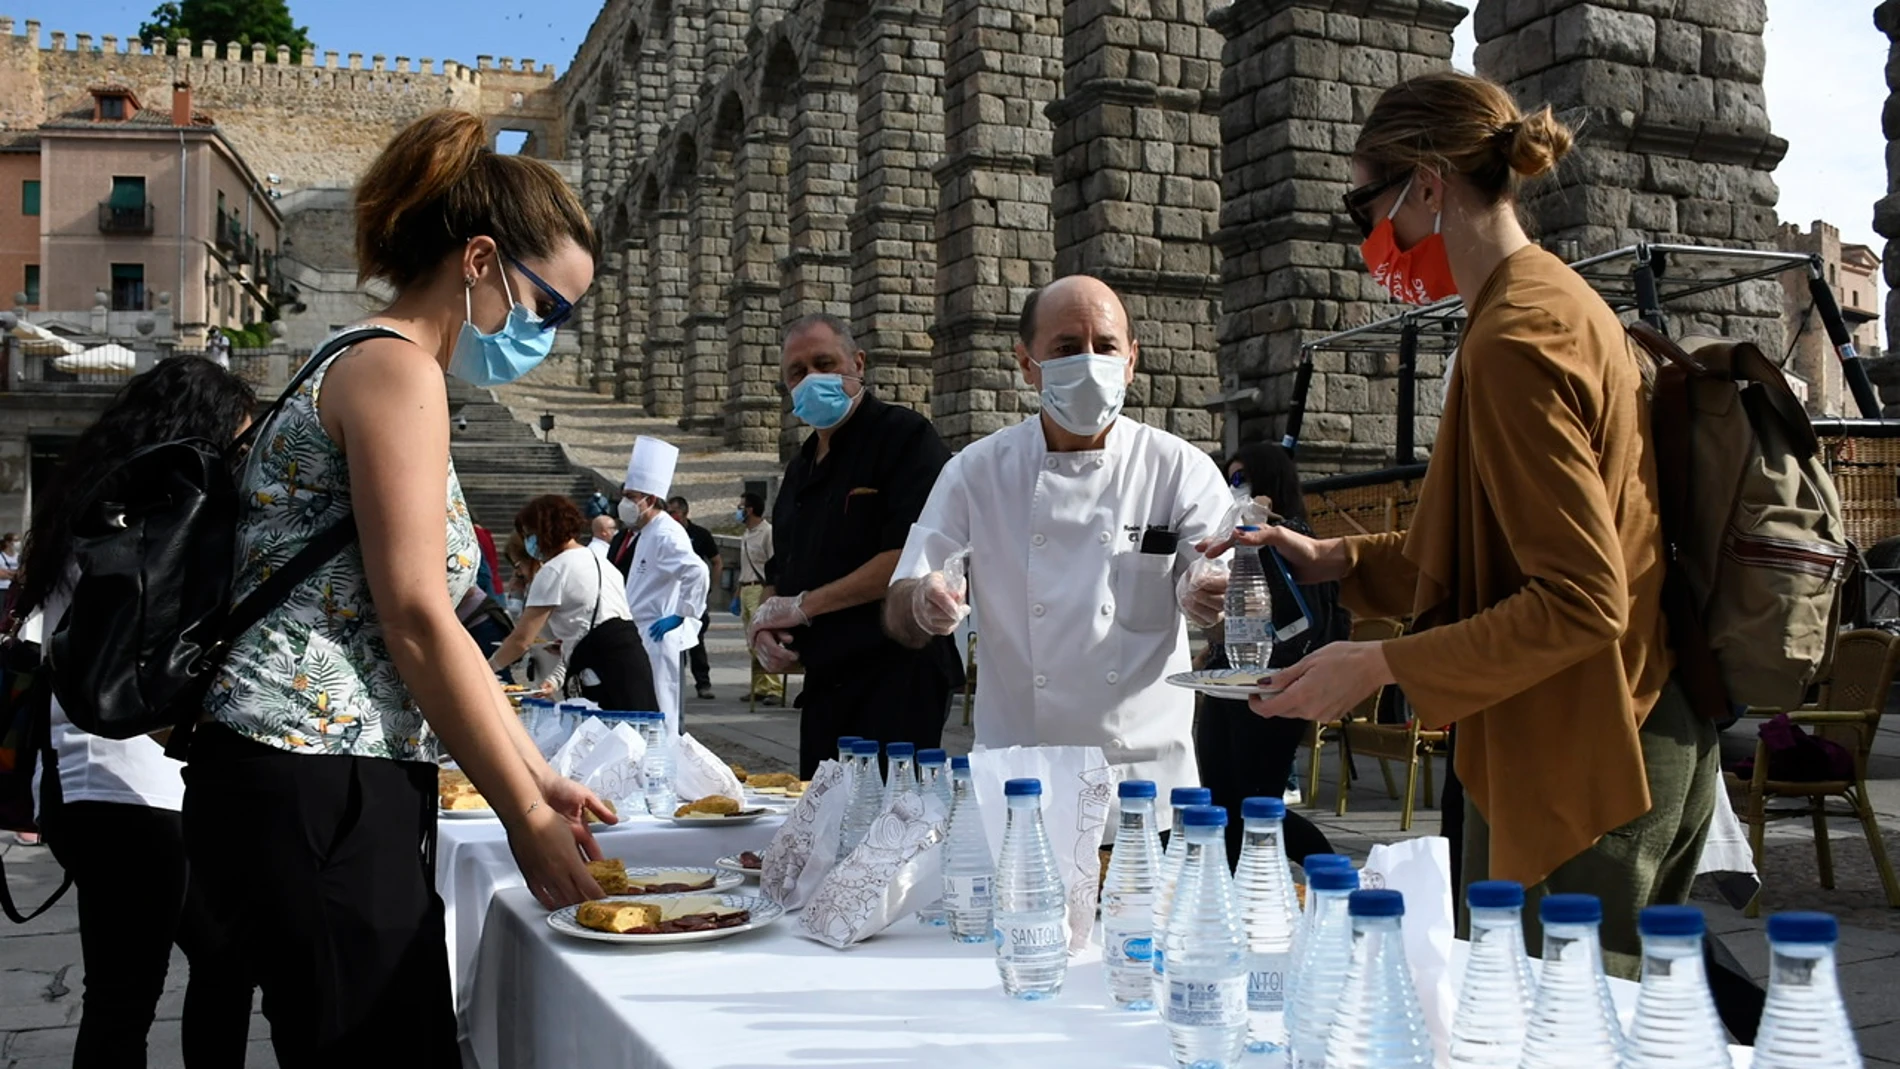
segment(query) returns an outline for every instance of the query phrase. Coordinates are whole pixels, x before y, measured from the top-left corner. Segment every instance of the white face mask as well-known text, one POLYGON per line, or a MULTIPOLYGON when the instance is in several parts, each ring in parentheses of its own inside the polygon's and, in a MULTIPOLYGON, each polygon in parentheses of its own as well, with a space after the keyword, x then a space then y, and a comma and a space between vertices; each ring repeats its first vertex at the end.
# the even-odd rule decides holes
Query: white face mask
POLYGON ((623 523, 636 530, 644 526, 647 521, 646 511, 642 505, 635 501, 623 497, 617 507, 617 514, 623 523))
POLYGON ((1073 434, 1090 437, 1100 433, 1114 421, 1121 411, 1126 393, 1125 373, 1128 365, 1126 357, 1085 353, 1046 360, 1039 364, 1043 381, 1040 393, 1043 408, 1058 425, 1073 434))

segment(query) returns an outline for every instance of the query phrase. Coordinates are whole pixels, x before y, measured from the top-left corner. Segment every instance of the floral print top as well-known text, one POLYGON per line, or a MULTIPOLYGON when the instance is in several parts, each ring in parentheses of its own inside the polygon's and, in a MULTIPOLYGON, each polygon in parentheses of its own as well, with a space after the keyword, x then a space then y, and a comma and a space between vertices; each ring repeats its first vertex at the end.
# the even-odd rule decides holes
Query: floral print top
MULTIPOLYGON (((364 572, 360 544, 353 541, 233 644, 205 700, 215 721, 257 742, 289 751, 411 760, 418 757, 423 718, 390 657, 364 572)), ((248 595, 316 535, 350 513, 352 505, 347 460, 319 422, 318 406, 327 360, 259 431, 242 474, 234 602, 248 595)), ((480 557, 470 517, 451 461, 446 474, 445 518, 447 533, 444 597, 456 605, 474 582, 480 557)))

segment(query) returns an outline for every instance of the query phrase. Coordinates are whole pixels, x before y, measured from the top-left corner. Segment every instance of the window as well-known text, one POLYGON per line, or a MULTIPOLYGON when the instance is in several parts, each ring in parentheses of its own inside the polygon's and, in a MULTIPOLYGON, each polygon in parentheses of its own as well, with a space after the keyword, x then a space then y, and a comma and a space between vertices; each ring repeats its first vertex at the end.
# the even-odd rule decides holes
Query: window
POLYGON ((111 264, 111 309, 115 311, 138 311, 145 309, 145 276, 143 264, 116 264, 111 264))
POLYGON ((146 179, 142 176, 113 176, 112 187, 109 203, 113 208, 126 210, 135 209, 143 211, 147 203, 146 196, 146 179))
POLYGON ((22 183, 22 215, 27 216, 38 216, 41 212, 41 182, 37 180, 27 180, 22 183))
POLYGON ((98 98, 99 116, 101 120, 122 120, 126 118, 126 98, 119 95, 102 95, 98 98))
POLYGON ((36 264, 27 264, 24 268, 24 282, 23 291, 26 296, 25 305, 38 307, 40 301, 40 267, 36 264))

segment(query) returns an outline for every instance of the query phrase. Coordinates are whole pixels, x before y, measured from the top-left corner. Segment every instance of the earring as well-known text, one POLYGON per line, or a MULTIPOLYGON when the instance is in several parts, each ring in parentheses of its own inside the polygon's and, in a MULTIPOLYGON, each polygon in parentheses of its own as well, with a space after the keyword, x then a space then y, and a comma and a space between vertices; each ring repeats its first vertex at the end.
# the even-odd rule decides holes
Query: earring
POLYGON ((471 274, 465 276, 464 282, 465 284, 465 289, 472 289, 477 277, 471 274))

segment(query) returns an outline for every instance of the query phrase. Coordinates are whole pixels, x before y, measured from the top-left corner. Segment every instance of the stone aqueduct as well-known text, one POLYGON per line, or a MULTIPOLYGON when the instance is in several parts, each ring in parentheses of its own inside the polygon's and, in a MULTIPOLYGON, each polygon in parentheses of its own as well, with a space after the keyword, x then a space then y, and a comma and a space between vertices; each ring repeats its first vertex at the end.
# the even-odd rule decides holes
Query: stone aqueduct
MULTIPOLYGON (((581 324, 584 373, 593 384, 743 449, 774 449, 795 433, 774 388, 778 329, 794 317, 823 310, 851 321, 882 393, 928 412, 954 445, 1008 425, 1033 408, 1011 358, 1015 313, 1028 290, 1060 274, 1087 270, 1124 292, 1143 347, 1130 414, 1210 446, 1221 436, 1210 400, 1239 385, 1264 385, 1259 401, 1240 410, 1249 434, 1269 430, 1286 406, 1302 342, 1389 312, 1359 268, 1355 232, 1339 210, 1355 128, 1380 91, 1404 76, 1447 66, 1465 7, 1429 0, 749 0, 608 0, 559 86, 570 158, 604 235, 603 273, 581 324)), ((1766 246, 1775 234, 1777 189, 1770 175, 1787 146, 1770 132, 1762 86, 1766 0, 1477 0, 1477 67, 1531 104, 1548 101, 1583 132, 1580 150, 1526 201, 1543 241, 1575 256, 1645 240, 1766 246)), ((1321 353, 1305 433, 1319 468, 1376 463, 1395 437, 1395 360, 1321 353)), ((1696 309, 1712 328, 1779 341, 1777 289, 1769 282, 1729 291, 1696 309)), ((1420 439, 1429 443, 1435 411, 1423 390, 1420 439)))

